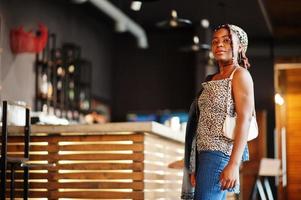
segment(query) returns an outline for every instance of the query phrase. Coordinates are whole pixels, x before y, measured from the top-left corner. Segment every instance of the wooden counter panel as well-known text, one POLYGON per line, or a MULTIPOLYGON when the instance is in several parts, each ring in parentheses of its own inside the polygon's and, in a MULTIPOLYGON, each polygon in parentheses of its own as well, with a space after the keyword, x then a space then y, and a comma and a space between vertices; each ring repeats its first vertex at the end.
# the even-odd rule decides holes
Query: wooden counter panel
MULTIPOLYGON (((56 134, 41 136, 32 136, 31 141, 30 160, 34 163, 56 163, 55 167, 30 168, 30 198, 46 198, 50 199, 69 198, 100 199, 143 199, 144 180, 144 166, 143 162, 144 158, 144 134, 140 133, 131 133, 133 134, 93 135, 83 135, 67 136, 56 134)), ((19 157, 23 155, 22 137, 14 136, 9 138, 8 150, 10 155, 19 157)), ((23 170, 18 170, 15 175, 17 183, 16 188, 21 190, 22 184, 23 170)), ((22 192, 17 192, 16 197, 21 196, 22 192)))
MULTIPOLYGON (((182 169, 169 169, 168 166, 171 162, 182 159, 184 154, 183 145, 184 138, 182 134, 174 131, 169 128, 154 122, 148 123, 112 123, 101 125, 49 126, 33 125, 32 129, 30 157, 32 163, 53 163, 57 166, 51 167, 30 168, 30 198, 35 198, 39 199, 43 198, 52 200, 61 198, 74 199, 155 199, 161 198, 166 199, 179 199, 180 195, 182 176, 182 169)), ((22 156, 23 146, 21 137, 19 137, 22 131, 22 127, 10 127, 10 134, 8 147, 9 155, 22 156)), ((17 183, 16 184, 17 192, 16 196, 20 197, 22 193, 22 171, 18 170, 16 174, 17 183)))
POLYGON ((183 148, 183 144, 178 142, 172 142, 165 139, 156 135, 146 134, 144 142, 145 155, 144 163, 145 173, 144 177, 145 189, 145 199, 170 199, 172 200, 180 198, 182 177, 182 169, 172 169, 168 168, 168 164, 177 160, 183 159, 184 153, 183 148))

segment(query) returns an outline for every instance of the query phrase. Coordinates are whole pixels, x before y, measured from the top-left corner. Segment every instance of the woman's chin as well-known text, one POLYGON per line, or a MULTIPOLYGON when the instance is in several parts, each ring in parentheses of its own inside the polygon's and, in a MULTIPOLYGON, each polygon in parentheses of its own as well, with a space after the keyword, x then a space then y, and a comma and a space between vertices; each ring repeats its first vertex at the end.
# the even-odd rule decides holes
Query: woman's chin
POLYGON ((223 56, 216 56, 215 59, 217 62, 226 63, 224 62, 229 62, 229 59, 223 56))

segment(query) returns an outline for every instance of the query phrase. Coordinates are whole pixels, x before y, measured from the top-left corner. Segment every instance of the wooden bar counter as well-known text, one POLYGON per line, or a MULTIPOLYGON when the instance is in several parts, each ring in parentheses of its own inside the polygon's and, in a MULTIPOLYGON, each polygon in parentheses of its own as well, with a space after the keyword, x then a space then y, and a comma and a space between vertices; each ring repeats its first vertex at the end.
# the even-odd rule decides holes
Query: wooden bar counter
MULTIPOLYGON (((177 132, 167 127, 155 122, 125 122, 123 123, 110 123, 99 125, 77 125, 59 126, 33 125, 31 130, 30 159, 32 163, 55 163, 56 167, 39 167, 30 169, 30 197, 38 199, 155 199, 179 199, 180 195, 182 176, 182 170, 169 169, 168 164, 172 162, 183 158, 184 150, 184 133, 177 132)), ((18 135, 22 132, 22 127, 9 127, 10 135, 8 149, 11 155, 18 155, 22 154, 23 148, 21 139, 18 135)), ((16 172, 16 179, 22 180, 22 170, 16 172)), ((21 188, 23 182, 19 181, 16 188, 21 188)), ((20 191, 17 196, 21 196, 22 192, 20 191)))

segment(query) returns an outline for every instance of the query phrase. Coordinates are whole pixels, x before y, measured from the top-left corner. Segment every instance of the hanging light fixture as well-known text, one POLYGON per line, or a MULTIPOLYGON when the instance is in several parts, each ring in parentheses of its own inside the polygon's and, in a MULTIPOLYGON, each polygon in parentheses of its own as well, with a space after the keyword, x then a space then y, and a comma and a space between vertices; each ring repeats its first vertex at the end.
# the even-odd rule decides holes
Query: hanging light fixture
POLYGON ((135 11, 140 11, 141 10, 142 2, 140 1, 132 1, 131 4, 131 9, 135 11))
POLYGON ((130 6, 133 11, 140 11, 143 4, 143 3, 148 2, 159 1, 157 0, 132 0, 131 5, 132 6, 130 6))
POLYGON ((159 21, 156 25, 161 28, 176 28, 190 26, 192 25, 192 22, 190 20, 186 19, 178 18, 178 15, 176 10, 172 10, 171 12, 171 16, 170 19, 160 22, 159 21))
POLYGON ((185 47, 179 49, 182 51, 187 51, 185 52, 194 51, 194 52, 201 51, 206 51, 210 50, 211 46, 209 45, 210 41, 208 41, 208 38, 210 38, 210 30, 209 28, 210 24, 208 19, 202 19, 200 22, 200 28, 202 29, 198 31, 204 32, 204 36, 202 44, 200 44, 200 40, 198 36, 197 35, 193 36, 193 43, 185 47))
POLYGON ((180 51, 189 52, 193 51, 194 52, 205 50, 209 50, 210 49, 210 45, 206 44, 200 44, 199 39, 199 37, 197 36, 193 36, 193 43, 190 45, 186 46, 182 48, 180 48, 180 51))

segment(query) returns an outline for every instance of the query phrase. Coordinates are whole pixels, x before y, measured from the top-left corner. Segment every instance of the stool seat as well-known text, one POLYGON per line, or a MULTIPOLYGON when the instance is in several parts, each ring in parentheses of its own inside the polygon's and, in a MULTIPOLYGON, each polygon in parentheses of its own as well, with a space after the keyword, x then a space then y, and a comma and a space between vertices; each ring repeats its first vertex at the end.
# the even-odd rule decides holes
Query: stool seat
POLYGON ((22 164, 28 161, 30 159, 26 158, 12 157, 7 157, 7 163, 12 164, 22 164))
POLYGON ((43 167, 43 169, 47 168, 51 168, 56 167, 56 164, 54 163, 44 164, 32 163, 28 160, 29 161, 24 161, 26 162, 21 163, 21 167, 35 168, 39 168, 43 167))

